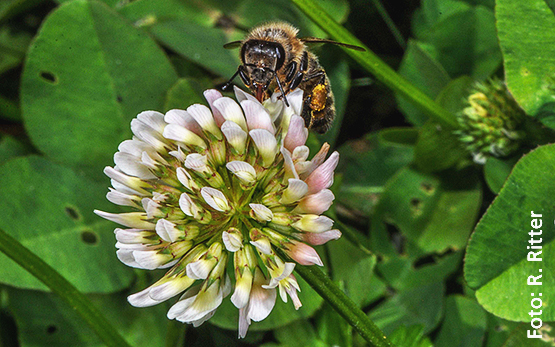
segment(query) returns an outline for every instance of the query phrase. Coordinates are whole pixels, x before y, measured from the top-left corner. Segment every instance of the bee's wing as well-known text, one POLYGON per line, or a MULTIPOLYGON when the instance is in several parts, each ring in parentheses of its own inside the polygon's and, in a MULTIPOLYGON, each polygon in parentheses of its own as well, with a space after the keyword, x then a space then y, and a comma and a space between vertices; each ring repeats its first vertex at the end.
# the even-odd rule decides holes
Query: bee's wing
POLYGON ((362 47, 358 46, 339 42, 331 40, 312 37, 304 37, 306 38, 301 38, 300 40, 306 43, 327 43, 342 46, 351 49, 359 51, 364 51, 366 50, 362 47))
POLYGON ((226 43, 223 47, 226 49, 230 49, 237 48, 241 45, 242 41, 231 41, 233 42, 226 43))

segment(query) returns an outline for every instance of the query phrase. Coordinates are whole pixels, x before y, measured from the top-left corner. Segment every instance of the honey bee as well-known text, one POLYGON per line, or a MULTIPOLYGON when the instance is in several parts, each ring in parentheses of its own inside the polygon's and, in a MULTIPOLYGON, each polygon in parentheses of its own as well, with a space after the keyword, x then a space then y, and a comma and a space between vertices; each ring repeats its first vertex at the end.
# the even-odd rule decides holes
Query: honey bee
POLYGON ((324 69, 320 64, 316 55, 308 50, 305 43, 329 43, 364 51, 363 48, 330 40, 309 37, 297 38, 298 29, 285 22, 273 22, 260 25, 252 29, 244 40, 231 42, 225 45, 224 48, 231 48, 240 47, 240 58, 242 63, 223 89, 228 87, 237 75, 256 97, 261 102, 268 98, 271 90, 281 92, 284 103, 288 106, 287 94, 297 88, 303 89, 303 106, 301 114, 308 128, 318 133, 322 134, 329 130, 335 115, 334 98, 328 77, 324 69))

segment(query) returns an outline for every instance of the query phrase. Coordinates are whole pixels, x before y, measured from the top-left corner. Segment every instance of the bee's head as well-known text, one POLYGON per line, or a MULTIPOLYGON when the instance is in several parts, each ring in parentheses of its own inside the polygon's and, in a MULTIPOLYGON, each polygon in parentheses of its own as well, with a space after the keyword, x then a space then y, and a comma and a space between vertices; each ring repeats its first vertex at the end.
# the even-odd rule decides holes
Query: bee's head
POLYGON ((242 45, 241 52, 241 59, 243 63, 243 73, 240 75, 243 81, 251 90, 256 96, 259 101, 262 101, 264 93, 266 92, 270 84, 275 77, 278 70, 283 67, 285 59, 285 52, 283 46, 279 43, 268 41, 251 39, 247 41, 242 45))

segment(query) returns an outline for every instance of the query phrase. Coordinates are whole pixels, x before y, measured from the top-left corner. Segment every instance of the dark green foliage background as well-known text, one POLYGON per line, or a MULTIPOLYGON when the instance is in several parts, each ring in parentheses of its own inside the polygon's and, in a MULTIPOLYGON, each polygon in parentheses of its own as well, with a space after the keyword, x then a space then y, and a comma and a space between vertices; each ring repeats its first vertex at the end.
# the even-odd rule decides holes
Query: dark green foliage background
MULTIPOLYGON (((204 102, 202 90, 221 87, 235 71, 239 62, 236 51, 223 49, 223 43, 243 38, 247 29, 264 21, 285 20, 299 28, 301 36, 327 37, 325 32, 287 0, 136 0, 0 0, 0 227, 44 260, 90 298, 132 346, 364 346, 363 339, 301 279, 303 307, 298 311, 280 301, 268 319, 252 325, 246 340, 236 340, 237 311, 227 299, 210 321, 197 329, 166 319, 167 305, 141 309, 127 305, 126 296, 151 284, 163 273, 133 270, 120 263, 115 256, 114 224, 96 217, 91 210, 120 211, 104 199, 110 183, 101 170, 112 163, 118 144, 131 136, 129 123, 141 110, 165 111, 204 102)), ((554 346, 553 341, 528 341, 530 294, 542 292, 544 325, 555 320, 554 240, 555 194, 555 146, 531 141, 510 158, 490 158, 484 166, 476 165, 451 132, 407 100, 385 88, 335 46, 313 47, 331 80, 337 104, 337 118, 330 133, 308 138, 313 151, 325 141, 342 154, 333 189, 337 199, 329 213, 345 236, 319 249, 331 277, 376 323, 397 347, 554 346), (530 212, 543 213, 543 263, 526 262, 530 212), (525 280, 543 268, 544 286, 531 290, 525 280)), ((546 0, 434 0, 382 2, 392 21, 381 16, 378 0, 321 0, 321 6, 395 70, 454 115, 464 108, 471 83, 495 76, 505 80, 512 94, 528 115, 555 130, 555 17, 546 0)), ((99 339, 64 302, 48 292, 48 288, 0 253, 0 347, 27 346, 102 346, 99 339)))

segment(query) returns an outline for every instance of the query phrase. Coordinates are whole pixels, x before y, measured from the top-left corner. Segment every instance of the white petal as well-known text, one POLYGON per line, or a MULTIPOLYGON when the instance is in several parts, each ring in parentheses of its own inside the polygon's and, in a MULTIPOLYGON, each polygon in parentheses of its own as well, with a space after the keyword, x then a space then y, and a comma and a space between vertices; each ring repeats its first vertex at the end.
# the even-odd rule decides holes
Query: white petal
POLYGON ((182 193, 180 196, 179 203, 180 209, 187 215, 193 217, 195 216, 195 205, 190 196, 186 193, 182 193))
POLYGON ((187 290, 183 295, 178 302, 173 305, 169 310, 167 314, 168 319, 174 319, 178 316, 184 311, 193 303, 196 298, 196 296, 201 289, 201 285, 196 285, 187 290))
POLYGON ((103 218, 125 226, 132 228, 148 230, 154 230, 154 224, 148 221, 146 221, 147 217, 145 213, 139 212, 135 212, 115 214, 101 211, 97 210, 94 210, 94 213, 103 218))
POLYGON ((248 303, 252 286, 253 278, 252 272, 248 268, 244 270, 242 277, 236 280, 235 290, 233 294, 230 299, 233 304, 239 309, 245 307, 248 303))
POLYGON ((232 121, 226 121, 221 125, 221 130, 224 134, 228 143, 240 154, 244 153, 246 146, 247 137, 247 133, 238 125, 232 121))
POLYGON ((260 103, 249 100, 241 101, 241 105, 244 111, 248 127, 249 130, 256 129, 264 129, 268 131, 273 135, 275 135, 275 129, 272 121, 268 112, 260 103))
POLYGON ((250 137, 252 138, 258 150, 259 154, 262 158, 264 167, 269 167, 274 161, 278 148, 276 139, 273 134, 266 130, 262 129, 254 129, 249 132, 250 137))
POLYGON ((177 159, 181 162, 184 162, 186 158, 186 154, 183 151, 182 147, 180 146, 178 146, 178 150, 176 151, 171 151, 168 153, 177 159))
POLYGON ((181 142, 189 146, 195 146, 200 147, 204 149, 207 148, 205 141, 199 136, 192 131, 180 125, 176 124, 168 124, 164 130, 163 135, 165 138, 176 141, 181 142))
POLYGON ((256 182, 256 172, 253 166, 243 161, 231 161, 226 164, 226 168, 236 176, 242 183, 247 184, 251 184, 256 182))
POLYGON ((213 134, 216 135, 220 133, 220 131, 209 108, 206 106, 199 104, 195 104, 188 107, 187 111, 204 130, 213 134))
POLYGON ((235 123, 241 127, 243 131, 247 131, 247 125, 242 111, 240 106, 232 99, 228 97, 223 97, 214 101, 214 106, 219 110, 222 115, 226 120, 231 121, 235 123))
POLYGON ((136 190, 129 187, 121 183, 120 183, 113 179, 111 179, 111 184, 116 191, 126 194, 130 195, 143 196, 150 195, 149 193, 141 189, 141 191, 136 190))
POLYGON ((165 241, 169 242, 173 242, 177 241, 180 237, 184 236, 184 232, 176 228, 174 223, 172 223, 164 219, 159 219, 156 224, 156 233, 165 241))
MULTIPOLYGON (((105 167, 104 172, 108 177, 144 195, 147 192, 143 189, 149 185, 141 179, 136 177, 129 176, 113 168, 109 167, 105 167)), ((114 188, 119 189, 114 186, 114 188)))
POLYGON ((196 280, 201 279, 203 280, 207 278, 217 262, 216 258, 209 259, 211 260, 201 259, 190 263, 186 265, 186 272, 188 277, 196 280))
POLYGON ((273 213, 269 208, 262 204, 258 204, 250 203, 249 205, 259 221, 271 221, 274 217, 273 213))
POLYGON ((153 270, 162 266, 173 260, 173 256, 170 254, 162 254, 157 251, 133 251, 133 256, 138 264, 144 269, 153 270))
POLYGON ((141 202, 144 210, 146 212, 148 220, 149 219, 151 219, 155 217, 159 217, 164 215, 165 214, 160 211, 161 205, 149 198, 143 198, 141 202))
POLYGON ((303 91, 301 88, 297 88, 292 92, 287 95, 288 100, 290 104, 290 108, 292 109, 293 114, 297 115, 301 115, 302 114, 303 102, 303 91))
POLYGON ((132 250, 121 249, 116 251, 117 258, 123 263, 128 266, 136 268, 141 268, 141 267, 135 260, 132 250))
MULTIPOLYGON (((287 98, 290 104, 290 107, 285 107, 281 113, 281 117, 280 126, 283 129, 289 129, 290 120, 293 115, 301 115, 302 108, 303 102, 302 98, 303 92, 301 88, 297 88, 292 92, 287 95, 287 98)), ((273 93, 272 100, 274 97, 274 95, 279 96, 279 93, 273 93)))
POLYGON ((234 85, 234 91, 236 98, 239 102, 241 102, 245 100, 250 100, 259 103, 257 99, 252 95, 249 93, 247 93, 242 90, 238 87, 234 85))
POLYGON ((126 229, 116 228, 114 231, 116 239, 119 242, 127 244, 140 244, 144 242, 146 236, 151 235, 151 232, 140 230, 142 229, 126 229))
POLYGON ((151 146, 156 150, 163 150, 165 146, 165 142, 162 136, 161 137, 162 130, 159 131, 154 129, 143 122, 136 118, 131 121, 131 129, 134 135, 141 140, 145 142, 151 146))
POLYGON ((156 132, 161 133, 166 125, 166 123, 164 120, 164 116, 162 113, 155 111, 144 111, 140 113, 135 117, 149 127, 155 130, 156 132))
POLYGON ((181 126, 193 132, 198 135, 202 135, 202 130, 198 123, 194 119, 191 115, 186 112, 188 111, 177 109, 172 109, 165 114, 164 119, 168 124, 176 124, 181 126))
POLYGON ((278 125, 283 115, 283 110, 285 109, 285 105, 284 100, 278 98, 281 94, 280 92, 272 94, 271 98, 267 99, 263 103, 264 108, 267 109, 271 116, 272 122, 278 125))
POLYGON ((265 289, 273 288, 277 287, 280 281, 292 274, 296 264, 291 262, 285 262, 283 268, 283 272, 278 277, 272 278, 271 279, 269 284, 267 285, 262 285, 262 288, 267 288, 265 289))
POLYGON ((187 277, 177 277, 159 285, 152 286, 150 291, 149 296, 153 299, 160 302, 167 300, 182 292, 188 288, 195 281, 187 277))
POLYGON ((106 196, 107 200, 117 205, 124 206, 129 206, 138 207, 138 202, 140 201, 140 197, 136 195, 129 195, 121 192, 112 188, 108 188, 110 189, 106 196))
POLYGON ((192 153, 187 156, 185 161, 184 164, 186 168, 199 172, 206 172, 209 170, 207 166, 207 156, 199 154, 200 153, 192 153))
POLYGON ((150 297, 149 295, 151 288, 152 287, 149 287, 137 293, 128 296, 127 299, 129 303, 133 306, 138 307, 147 307, 155 305, 161 303, 162 301, 155 300, 150 297))
POLYGON ((226 249, 231 252, 235 252, 242 248, 242 239, 238 233, 230 233, 226 231, 225 230, 222 234, 222 240, 226 249))
POLYGON ((197 294, 196 298, 190 306, 179 315, 176 319, 180 321, 189 323, 193 321, 198 320, 205 316, 205 315, 218 307, 221 303, 223 299, 222 292, 220 287, 216 281, 205 291, 201 291, 197 294))
POLYGON ((325 216, 321 216, 312 214, 306 214, 301 216, 300 220, 290 225, 295 228, 302 231, 318 233, 330 230, 333 225, 334 221, 330 218, 325 216))
POLYGON ((198 188, 198 184, 193 180, 190 174, 186 170, 179 166, 176 170, 177 177, 180 183, 182 183, 184 187, 193 190, 194 188, 198 188))
POLYGON ((280 150, 284 160, 284 169, 285 173, 284 176, 284 180, 288 180, 292 178, 295 179, 299 179, 299 175, 298 175, 290 153, 284 146, 280 150))
POLYGON ((146 143, 142 141, 135 139, 131 140, 126 140, 121 143, 118 147, 118 150, 121 152, 130 154, 136 157, 139 157, 143 151, 152 151, 153 149, 146 143))
POLYGON ((213 317, 216 311, 216 309, 214 309, 201 318, 190 322, 195 328, 201 325, 206 321, 213 317))
POLYGON ((308 185, 303 181, 299 179, 288 179, 288 187, 284 190, 282 195, 279 201, 280 203, 285 205, 290 204, 299 200, 307 193, 308 189, 308 185))
POLYGON ((201 194, 207 204, 216 210, 222 212, 226 212, 230 210, 230 207, 225 196, 222 192, 217 189, 209 187, 203 187, 201 190, 201 194))
POLYGON ((261 238, 261 239, 254 241, 250 241, 250 245, 251 244, 256 247, 257 250, 264 254, 269 255, 271 254, 272 250, 270 241, 266 238, 261 238))
POLYGON ((309 149, 308 147, 303 145, 304 146, 299 146, 294 149, 292 153, 292 159, 294 162, 305 161, 308 157, 309 153, 309 149))
POLYGON ((245 337, 251 322, 247 315, 248 307, 244 307, 240 309, 239 308, 239 312, 238 333, 238 338, 243 338, 245 337))
POLYGON ((275 289, 265 289, 254 285, 251 291, 251 296, 248 309, 248 317, 254 321, 260 321, 264 319, 269 315, 273 308, 275 304, 277 294, 275 289))
POLYGON ((162 133, 145 132, 141 134, 144 141, 151 145, 155 151, 162 152, 166 152, 167 141, 162 135, 162 133))

